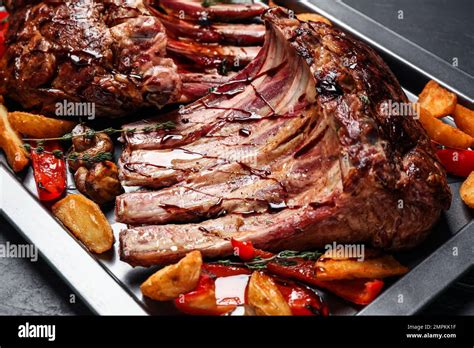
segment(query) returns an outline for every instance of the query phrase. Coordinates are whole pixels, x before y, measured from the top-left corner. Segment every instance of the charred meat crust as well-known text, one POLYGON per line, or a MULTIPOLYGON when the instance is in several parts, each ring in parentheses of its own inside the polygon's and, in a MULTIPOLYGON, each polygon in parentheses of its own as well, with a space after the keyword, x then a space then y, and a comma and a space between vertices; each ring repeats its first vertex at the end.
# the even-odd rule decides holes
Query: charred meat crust
POLYGON ((149 13, 142 0, 127 3, 99 1, 69 1, 60 1, 9 1, 6 5, 11 12, 10 27, 7 35, 8 49, 0 64, 0 77, 3 82, 3 92, 26 108, 51 115, 55 115, 55 103, 64 101, 95 103, 96 116, 121 117, 144 107, 159 107, 177 101, 180 96, 182 82, 173 61, 165 57, 167 40, 165 30, 160 21, 149 13))

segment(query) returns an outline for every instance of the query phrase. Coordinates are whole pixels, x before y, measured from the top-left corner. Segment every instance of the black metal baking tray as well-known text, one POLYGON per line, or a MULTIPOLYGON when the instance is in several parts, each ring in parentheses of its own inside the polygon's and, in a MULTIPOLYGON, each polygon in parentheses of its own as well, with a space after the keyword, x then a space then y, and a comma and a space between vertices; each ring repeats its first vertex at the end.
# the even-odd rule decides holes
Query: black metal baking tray
MULTIPOLYGON (((96 314, 173 315, 178 314, 172 305, 145 300, 141 294, 138 286, 155 269, 133 268, 118 259, 118 242, 110 252, 100 256, 92 255, 67 232, 35 198, 36 189, 31 170, 20 177, 14 175, 5 164, 4 157, 0 154, 0 214, 4 215, 26 239, 37 246, 43 256, 96 314)), ((472 222, 473 214, 461 201, 458 194, 459 180, 452 178, 450 184, 454 197, 451 209, 445 213, 426 242, 414 250, 396 256, 413 270, 406 275, 388 286, 375 302, 364 308, 349 304, 334 296, 322 293, 334 315, 413 314, 419 310, 472 265, 474 226, 472 222)), ((460 102, 467 106, 473 107, 472 79, 439 59, 338 1, 276 1, 296 12, 317 12, 327 17, 336 25, 342 27, 378 50, 396 74, 410 99, 415 100, 423 85, 430 79, 435 79, 460 96, 460 102)), ((112 208, 106 213, 117 237, 124 225, 115 222, 112 208)))

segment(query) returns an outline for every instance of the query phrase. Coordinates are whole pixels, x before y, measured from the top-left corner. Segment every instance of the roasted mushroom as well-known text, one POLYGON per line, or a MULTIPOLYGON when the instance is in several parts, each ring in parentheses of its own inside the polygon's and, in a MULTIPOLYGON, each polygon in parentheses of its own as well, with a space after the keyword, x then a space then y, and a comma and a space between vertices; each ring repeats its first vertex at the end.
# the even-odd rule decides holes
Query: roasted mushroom
POLYGON ((71 171, 76 172, 81 167, 90 168, 94 163, 101 162, 104 160, 111 159, 111 153, 113 152, 114 146, 113 142, 107 134, 100 132, 96 132, 92 129, 84 125, 80 124, 75 127, 72 132, 72 141, 73 145, 68 156, 68 164, 71 171))
POLYGON ((118 170, 116 165, 113 162, 107 161, 93 164, 91 168, 79 167, 74 176, 76 187, 80 192, 87 196, 95 202, 101 205, 114 201, 115 197, 123 193, 123 189, 118 178, 118 170))

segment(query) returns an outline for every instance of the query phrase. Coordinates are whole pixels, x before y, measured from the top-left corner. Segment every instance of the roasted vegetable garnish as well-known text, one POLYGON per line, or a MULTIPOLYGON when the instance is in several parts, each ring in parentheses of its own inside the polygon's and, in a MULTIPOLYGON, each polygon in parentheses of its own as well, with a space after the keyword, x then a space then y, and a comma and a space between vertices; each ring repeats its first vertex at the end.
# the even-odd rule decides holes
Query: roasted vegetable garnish
POLYGON ((423 127, 426 131, 431 139, 443 145, 454 148, 462 149, 466 149, 474 145, 474 138, 458 129, 451 126, 437 119, 425 108, 421 107, 419 115, 419 119, 423 127))
POLYGON ((104 132, 97 132, 89 127, 81 124, 75 127, 72 132, 72 141, 73 145, 68 155, 68 164, 71 171, 74 172, 81 167, 85 167, 89 168, 96 163, 102 162, 106 160, 111 160, 114 147, 114 145, 109 135, 104 132))
POLYGON ((95 253, 102 253, 111 249, 114 241, 113 231, 109 223, 97 204, 82 195, 72 194, 54 204, 52 208, 53 214, 91 251, 95 253))
POLYGON ((436 151, 441 163, 448 173, 458 176, 463 177, 468 177, 470 173, 474 171, 474 151, 470 150, 466 150, 452 149, 447 148, 445 149, 440 149, 436 151))
POLYGON ((55 141, 50 141, 42 145, 38 145, 31 149, 31 156, 33 167, 35 180, 37 188, 38 196, 41 201, 50 202, 58 199, 63 195, 66 190, 67 183, 66 168, 66 164, 62 154, 62 148, 59 142, 55 141))
POLYGON ((474 208, 474 172, 472 172, 464 182, 461 187, 460 189, 460 193, 461 197, 465 204, 469 206, 470 208, 474 208))
POLYGON ((28 164, 29 160, 27 152, 23 146, 23 143, 19 136, 15 131, 11 125, 8 119, 7 110, 3 105, 0 105, 0 147, 5 153, 9 164, 15 172, 19 172, 23 170, 28 164))
POLYGON ((316 292, 308 287, 289 280, 276 278, 275 283, 290 307, 293 315, 298 316, 311 316, 318 315, 325 316, 329 315, 329 309, 316 292))
POLYGON ((324 281, 318 278, 317 273, 318 271, 314 261, 301 259, 293 259, 291 264, 283 264, 275 262, 271 262, 267 264, 267 269, 269 273, 277 275, 283 278, 293 279, 315 287, 320 289, 324 289, 339 296, 348 301, 358 304, 368 304, 376 298, 382 289, 384 283, 380 280, 374 279, 353 279, 329 281, 324 281))
POLYGON ((274 280, 268 275, 260 271, 258 271, 253 273, 248 284, 247 297, 247 303, 246 312, 251 315, 266 316, 292 316, 292 311, 284 297, 278 288, 274 280))
POLYGON ((117 196, 124 192, 119 180, 117 167, 112 161, 103 161, 105 162, 94 163, 91 168, 81 167, 77 170, 74 176, 76 187, 80 192, 87 196, 95 202, 101 205, 114 201, 116 196, 117 196))
POLYGON ((237 307, 234 305, 218 305, 217 302, 215 290, 215 281, 207 274, 203 273, 200 277, 196 289, 180 296, 173 301, 177 309, 186 314, 193 315, 200 315, 217 316, 227 314, 237 307))
POLYGON ((450 115, 454 112, 457 102, 457 96, 439 85, 436 81, 431 80, 427 84, 419 96, 418 102, 420 103, 422 107, 429 111, 434 117, 438 118, 450 115))
POLYGON ((62 120, 24 112, 10 112, 8 115, 9 120, 13 128, 18 132, 29 138, 34 138, 38 139, 60 137, 69 132, 74 128, 77 122, 66 120, 62 120))
POLYGON ((457 127, 464 132, 474 138, 474 111, 467 108, 463 106, 458 104, 455 109, 453 116, 455 122, 457 127))
POLYGON ((189 253, 181 260, 176 264, 165 267, 151 276, 142 284, 140 288, 144 296, 145 296, 158 301, 167 301, 172 300, 183 294, 195 289, 198 283, 201 272, 202 260, 201 253, 198 251, 194 251, 189 253))
POLYGON ((314 13, 303 13, 301 14, 297 14, 296 16, 298 20, 303 21, 322 22, 332 26, 332 23, 326 18, 318 14, 314 13))
POLYGON ((316 262, 316 277, 323 281, 352 279, 361 278, 383 278, 402 275, 408 272, 408 268, 403 266, 390 255, 378 255, 369 251, 367 252, 364 260, 348 259, 339 259, 326 253, 316 262))

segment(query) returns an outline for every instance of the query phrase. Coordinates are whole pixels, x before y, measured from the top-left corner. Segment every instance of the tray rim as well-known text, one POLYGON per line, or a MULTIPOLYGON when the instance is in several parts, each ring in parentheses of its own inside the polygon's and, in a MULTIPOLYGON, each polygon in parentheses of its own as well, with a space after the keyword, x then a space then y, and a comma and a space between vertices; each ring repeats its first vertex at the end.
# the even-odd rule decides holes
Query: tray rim
POLYGON ((102 315, 149 315, 143 306, 123 287, 118 283, 113 274, 106 269, 61 225, 21 183, 4 163, 0 160, 0 215, 4 216, 27 241, 35 246, 42 257, 59 275, 95 314, 102 315), (36 216, 30 219, 25 218, 25 211, 36 211, 36 216))

